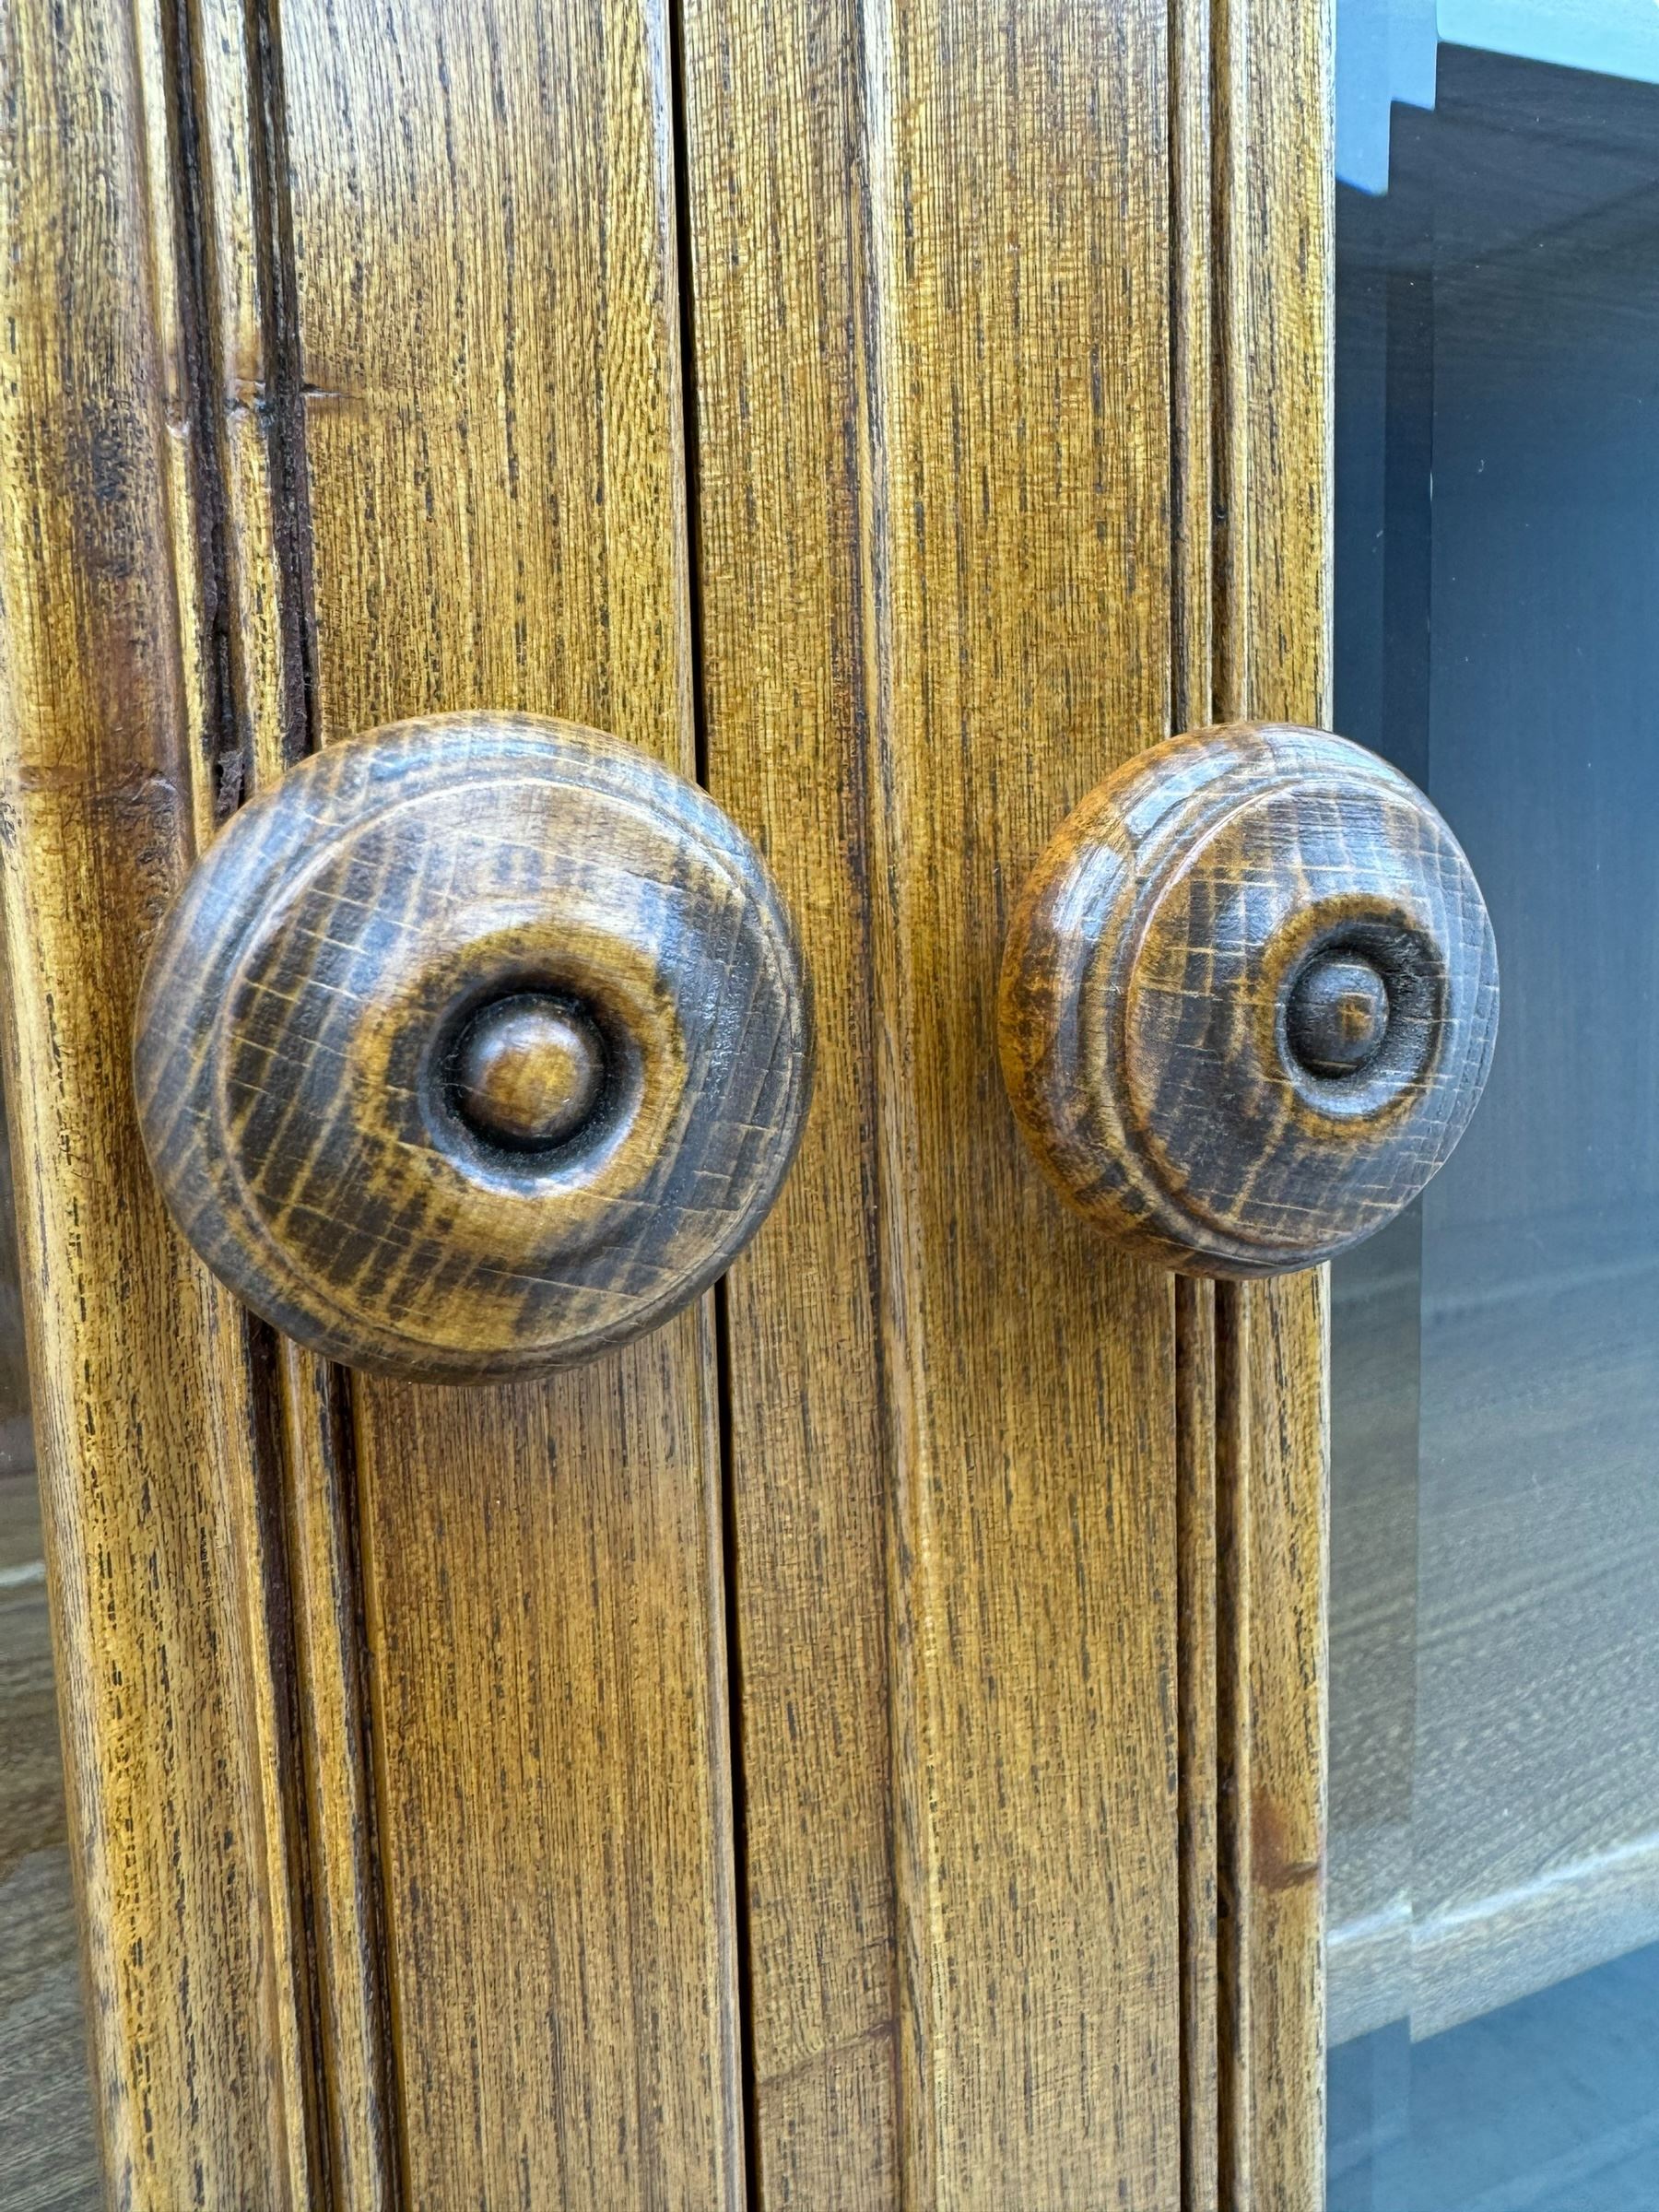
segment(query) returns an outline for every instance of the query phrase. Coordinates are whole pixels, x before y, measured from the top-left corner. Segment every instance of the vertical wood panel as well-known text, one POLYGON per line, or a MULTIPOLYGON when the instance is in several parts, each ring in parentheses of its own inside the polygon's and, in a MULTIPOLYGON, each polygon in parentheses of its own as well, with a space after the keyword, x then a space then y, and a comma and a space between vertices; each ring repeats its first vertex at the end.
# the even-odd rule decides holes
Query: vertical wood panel
MULTIPOLYGON (((310 688, 311 615, 304 585, 307 528, 296 352, 283 287, 289 245, 283 173, 286 134, 266 16, 234 0, 191 0, 176 10, 140 0, 154 51, 174 41, 173 147, 159 148, 151 171, 180 202, 186 232, 194 424, 199 437, 196 593, 203 602, 205 724, 195 806, 199 839, 316 741, 310 688)), ((285 1550, 297 1759, 301 1773, 315 2089, 332 2204, 359 2212, 392 2204, 396 2193, 392 2080, 355 1524, 356 1500, 345 1379, 269 1330, 258 1330, 256 1383, 284 1510, 273 1531, 285 1550)))
POLYGON ((877 584, 872 608, 884 1303, 894 1476, 893 1609, 906 2172, 919 2203, 1060 2206, 1087 2194, 1163 2202, 1178 2171, 1172 1312, 1167 1281, 1105 1254, 1054 1206, 1015 1136, 996 1064, 993 999, 1008 900, 1058 820, 1111 766, 1167 726, 1170 630, 1167 48, 1163 7, 1038 6, 1012 13, 899 4, 868 12, 871 426, 877 584))
POLYGON ((878 1357, 875 1245, 875 1033, 868 919, 871 882, 861 627, 869 549, 859 463, 858 252, 851 176, 860 126, 859 54, 851 11, 693 4, 683 16, 704 714, 711 788, 765 848, 807 943, 819 1035, 815 1100, 803 1147, 775 1214, 728 1280, 735 1634, 744 1778, 754 2158, 762 2204, 885 2208, 898 2202, 896 1978, 887 1622, 888 1465, 878 1357))
MULTIPOLYGON (((541 1386, 477 1393, 357 1383, 357 1440, 394 2017, 407 2194, 414 2204, 734 2205, 742 2195, 716 1419, 708 1317, 690 1312, 638 1347, 541 1386)), ((567 715, 640 742, 688 771, 692 740, 665 26, 654 7, 570 1, 445 10, 300 0, 281 16, 323 738, 421 712, 495 705, 567 715)))
POLYGON ((4 117, 0 439, 7 496, 0 512, 0 832, 10 970, 6 1020, 36 1413, 106 2166, 116 2202, 135 2206, 310 2206, 320 2198, 297 1857, 301 1850, 272 1461, 261 1440, 245 1318, 194 1263, 166 1222, 140 1148, 127 1074, 132 1007, 148 935, 211 813, 211 609, 186 331, 187 247, 171 190, 178 149, 175 64, 155 15, 91 3, 70 13, 12 9, 0 21, 4 117))
POLYGON ((1214 1284, 1183 1278, 1175 1281, 1177 1370, 1176 1424, 1180 1647, 1179 1676, 1181 1849, 1182 2104, 1182 2212, 1216 2212, 1219 2188, 1220 2038, 1218 1933, 1218 1382, 1214 1284))
POLYGON ((1113 763, 1167 730, 1170 629, 1170 206, 1165 7, 888 6, 842 13, 694 0, 686 14, 709 758, 714 784, 771 845, 828 982, 819 1120, 782 1219, 733 1287, 731 1317, 758 2128, 764 2202, 961 2206, 1175 2202, 1179 2186, 1173 1307, 1167 1281, 1101 1253, 1054 1205, 1019 1149, 997 1076, 992 1007, 1006 903, 1057 821, 1113 763), (853 1608, 886 1573, 889 1642, 815 1618, 814 1568, 853 1608), (897 1950, 898 2112, 883 2074, 892 2022, 877 1947, 891 1912, 897 1950), (892 2130, 837 2170, 830 2116, 859 2110, 892 2130), (881 1344, 875 1370, 862 1261, 875 1220, 881 1344), (855 1392, 878 1371, 886 1432, 871 1439, 855 1392), (818 1326, 850 1363, 834 1377, 811 1364, 818 1326), (803 1984, 791 1917, 823 1944, 803 1984), (782 1295, 800 1334, 772 1331, 759 1306, 782 1295), (878 1142, 871 1177, 868 1054, 874 1065, 878 1142), (826 788, 843 794, 829 825, 810 823, 826 788), (773 1577, 798 1594, 774 1614, 773 1577))
MULTIPOLYGON (((1218 1561, 1216 1300, 1213 1285, 1181 1278, 1175 1282, 1179 1769, 1181 1876, 1181 2212, 1217 2212, 1220 2184, 1221 2029, 1218 1932, 1218 1561)), ((1176 731, 1201 728, 1212 721, 1215 597, 1216 409, 1213 300, 1214 194, 1211 0, 1171 0, 1171 725, 1176 731)))
MULTIPOLYGON (((1222 2203, 1229 2212, 1322 2206, 1324 2193, 1324 1902, 1327 1562, 1327 1271, 1320 1271, 1220 1292, 1222 1495, 1221 1693, 1223 2077, 1222 2203)), ((1330 1, 1218 0, 1215 18, 1218 502, 1216 711, 1322 724, 1330 713, 1333 160, 1330 1)))
POLYGON ((377 1844, 353 1465, 346 1381, 339 1372, 282 1338, 270 1384, 278 1398, 285 1458, 288 1548, 294 1618, 296 1691, 309 1802, 309 1868, 318 2015, 318 2051, 335 2204, 344 2212, 366 2212, 399 2202, 381 1871, 377 1844))

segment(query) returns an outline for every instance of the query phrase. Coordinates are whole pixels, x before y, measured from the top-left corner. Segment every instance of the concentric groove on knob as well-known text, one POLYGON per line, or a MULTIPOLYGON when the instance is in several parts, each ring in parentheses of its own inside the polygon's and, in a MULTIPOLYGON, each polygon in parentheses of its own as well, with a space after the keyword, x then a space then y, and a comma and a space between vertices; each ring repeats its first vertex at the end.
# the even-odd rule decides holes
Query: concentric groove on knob
POLYGON ((347 1363, 415 1378, 489 1380, 568 1363, 639 1335, 698 1295, 764 1218, 794 1155, 810 1088, 810 997, 793 929, 758 854, 704 793, 630 745, 571 724, 477 713, 399 725, 331 746, 240 811, 198 865, 159 933, 141 993, 135 1065, 141 1125, 164 1196, 195 1249, 250 1305, 304 1343, 347 1363))
POLYGON ((1043 1169, 1072 1205, 1127 1248, 1188 1272, 1249 1277, 1316 1263, 1379 1227, 1421 1189, 1457 1144, 1484 1085, 1495 1040, 1499 995, 1495 947, 1480 891, 1454 837, 1423 794, 1375 756, 1328 733, 1241 724, 1171 740, 1129 762, 1081 805, 1041 859, 1018 904, 1006 951, 1001 996, 1001 1056, 1015 1112, 1043 1169))

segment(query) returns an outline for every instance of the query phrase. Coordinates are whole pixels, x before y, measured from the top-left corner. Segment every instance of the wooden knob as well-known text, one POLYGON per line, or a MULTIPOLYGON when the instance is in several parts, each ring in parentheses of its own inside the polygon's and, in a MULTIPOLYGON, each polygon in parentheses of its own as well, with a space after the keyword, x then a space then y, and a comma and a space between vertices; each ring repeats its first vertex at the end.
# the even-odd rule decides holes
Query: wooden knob
POLYGON ((412 722, 328 747, 241 810, 194 871, 159 933, 140 993, 135 1074, 144 1139, 171 1213, 207 1264, 251 1306, 303 1343, 342 1362, 414 1379, 488 1381, 566 1364, 641 1334, 689 1301, 725 1267, 765 1217, 791 1164, 808 1100, 811 1049, 810 999, 794 932, 758 854, 706 794, 630 745, 569 724, 496 713, 412 722))
POLYGON ((1242 724, 1177 737, 1134 759, 1096 790, 1065 824, 1022 890, 1009 932, 1002 976, 999 1041, 1015 1115, 1060 1194, 1119 1243, 1182 1272, 1244 1277, 1319 1263, 1379 1228, 1420 1191, 1457 1144, 1484 1087, 1496 1037, 1499 994, 1496 952, 1486 908, 1465 857, 1439 813, 1407 780, 1365 749, 1322 731, 1242 724))

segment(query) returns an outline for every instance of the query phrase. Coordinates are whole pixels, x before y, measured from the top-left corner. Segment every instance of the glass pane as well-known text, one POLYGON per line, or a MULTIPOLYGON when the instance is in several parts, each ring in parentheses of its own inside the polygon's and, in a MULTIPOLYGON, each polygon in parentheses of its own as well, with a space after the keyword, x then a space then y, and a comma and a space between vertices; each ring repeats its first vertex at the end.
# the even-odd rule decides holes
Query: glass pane
POLYGON ((0 2212, 89 2212, 103 2202, 96 2148, 55 1708, 40 1516, 27 1393, 8 1153, 0 1100, 0 2212))
POLYGON ((1489 1092, 1463 1147, 1418 1207, 1335 1270, 1330 2212, 1641 2212, 1659 2206, 1659 10, 1651 0, 1338 0, 1337 727, 1393 759, 1429 789, 1465 844, 1491 906, 1502 965, 1503 1020, 1489 1092))

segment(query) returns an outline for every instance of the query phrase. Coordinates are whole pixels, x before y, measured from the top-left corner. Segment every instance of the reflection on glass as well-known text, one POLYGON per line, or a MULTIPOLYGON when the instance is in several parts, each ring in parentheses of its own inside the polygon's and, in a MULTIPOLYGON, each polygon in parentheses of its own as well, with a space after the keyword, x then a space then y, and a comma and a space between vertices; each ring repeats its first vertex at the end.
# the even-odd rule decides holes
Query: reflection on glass
POLYGON ((95 2143, 55 1709, 40 1516, 30 1432, 7 1149, 0 1105, 0 2212, 88 2212, 103 2202, 95 2143))
POLYGON ((1337 724, 1423 782, 1465 841, 1491 906, 1503 971, 1503 1024, 1489 1092, 1464 1146, 1418 1208, 1335 1270, 1330 2212, 1641 2212, 1659 2206, 1659 9, 1618 0, 1441 1, 1407 0, 1339 0, 1337 724))

